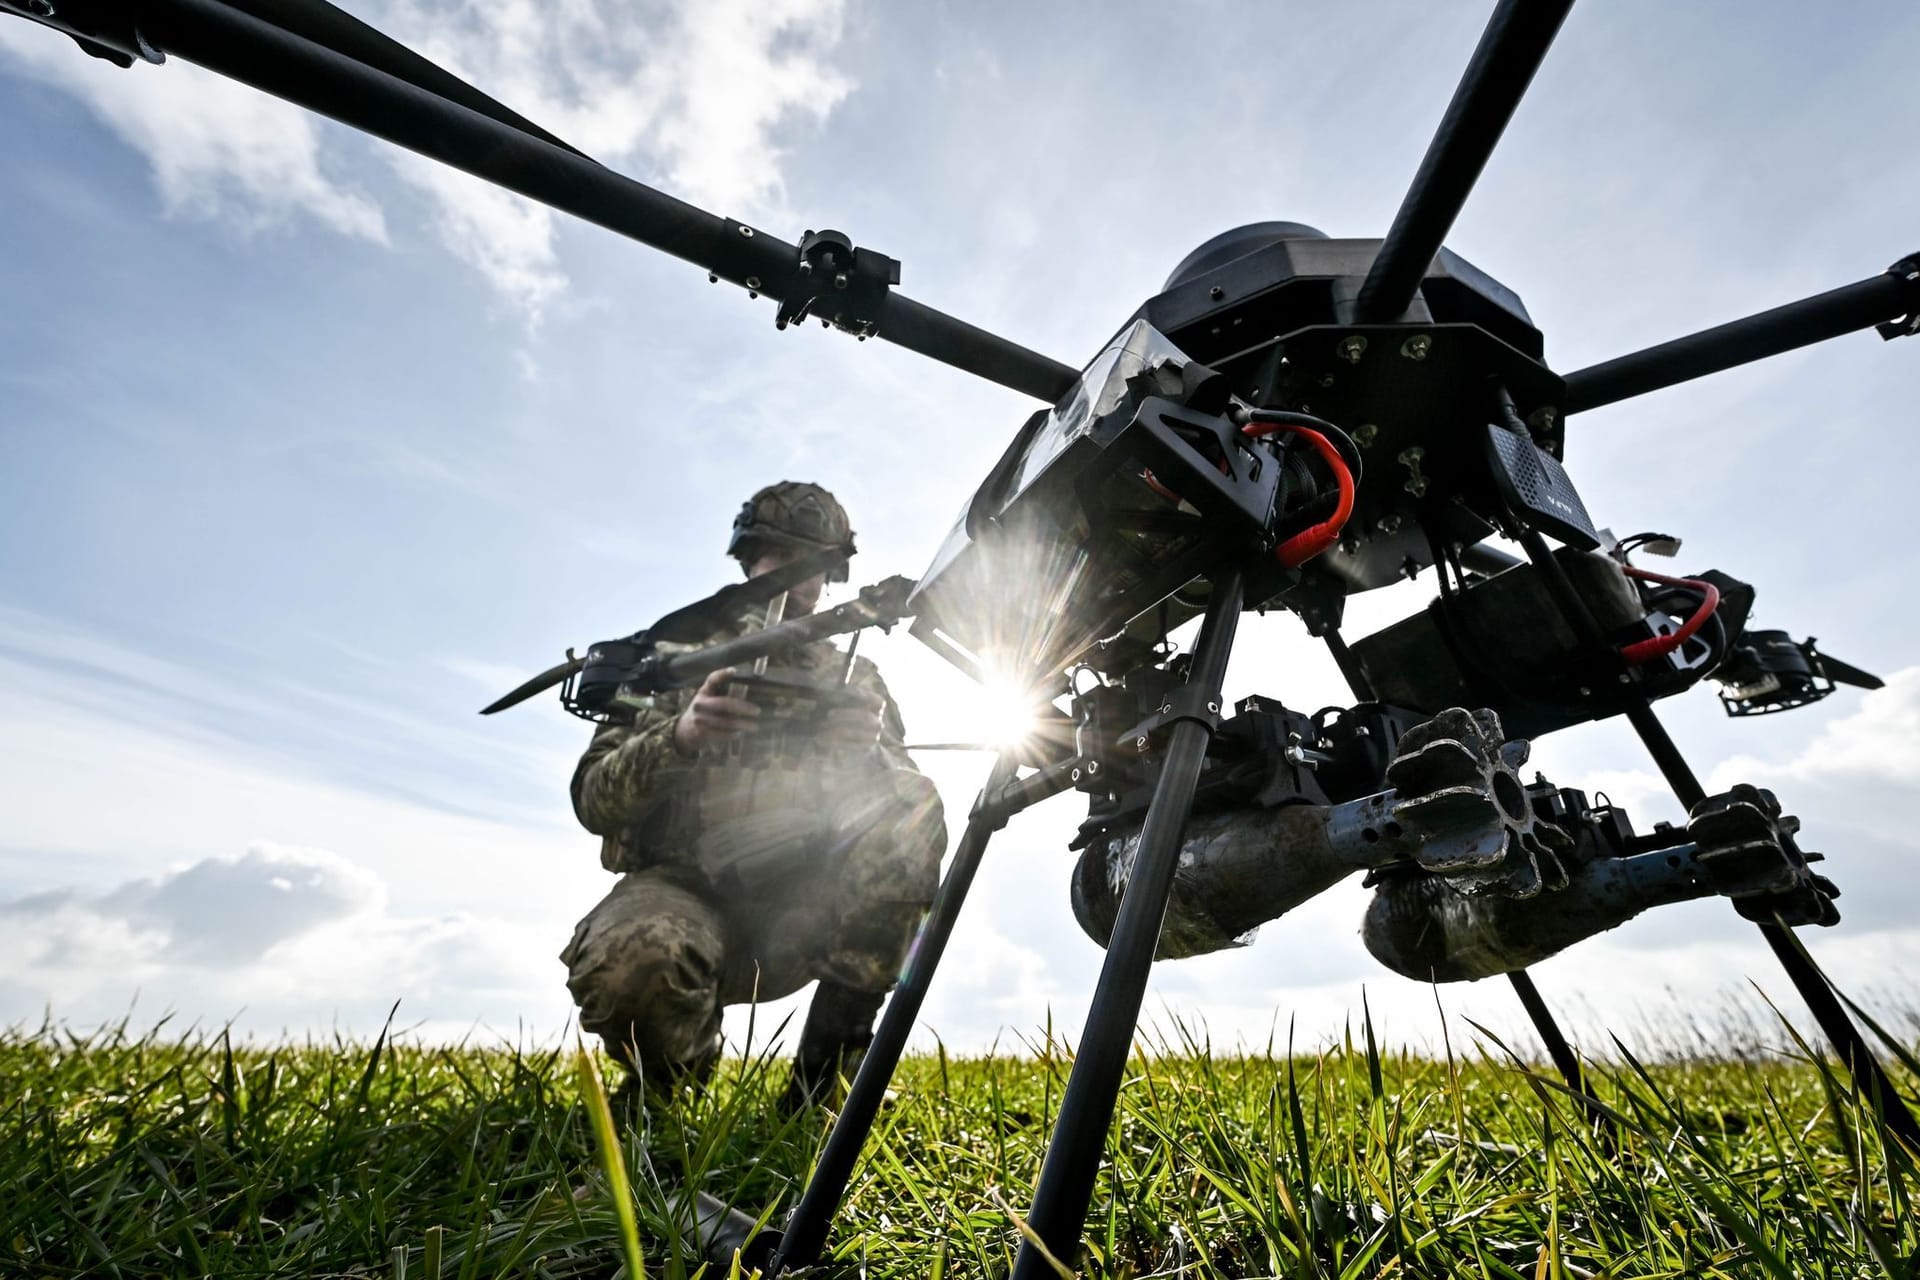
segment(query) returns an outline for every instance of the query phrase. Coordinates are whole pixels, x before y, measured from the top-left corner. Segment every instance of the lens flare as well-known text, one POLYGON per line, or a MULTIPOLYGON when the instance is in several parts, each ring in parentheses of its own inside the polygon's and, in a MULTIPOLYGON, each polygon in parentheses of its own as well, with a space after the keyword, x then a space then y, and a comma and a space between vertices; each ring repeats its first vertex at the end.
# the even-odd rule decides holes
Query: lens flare
POLYGON ((1039 698, 1013 679, 991 674, 974 692, 976 702, 974 713, 977 725, 977 738, 982 744, 1003 750, 1027 745, 1037 733, 1043 704, 1039 698))

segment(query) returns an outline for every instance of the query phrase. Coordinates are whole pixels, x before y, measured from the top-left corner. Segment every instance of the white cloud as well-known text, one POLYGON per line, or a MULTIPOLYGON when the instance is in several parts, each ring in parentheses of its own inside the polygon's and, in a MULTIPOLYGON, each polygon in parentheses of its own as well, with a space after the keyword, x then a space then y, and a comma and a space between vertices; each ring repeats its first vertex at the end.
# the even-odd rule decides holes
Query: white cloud
MULTIPOLYGON (((493 97, 605 163, 632 163, 679 198, 746 217, 776 213, 784 196, 781 137, 793 126, 823 120, 852 88, 830 62, 842 35, 843 0, 663 0, 635 5, 592 0, 440 0, 387 0, 367 17, 493 97)), ((81 54, 62 36, 10 22, 0 29, 0 51, 24 72, 73 94, 148 160, 168 211, 214 218, 252 228, 304 214, 341 233, 387 243, 386 219, 373 199, 328 176, 356 158, 337 145, 324 148, 316 118, 293 106, 179 60, 124 71, 81 54)), ((430 199, 433 226, 450 252, 477 271, 531 323, 565 286, 550 209, 406 151, 386 148, 396 172, 430 199)))
POLYGON ((1875 784, 1894 787, 1909 794, 1920 786, 1920 667, 1902 669, 1887 679, 1885 688, 1865 694, 1856 713, 1830 723, 1799 755, 1784 763, 1769 763, 1744 757, 1731 760, 1715 771, 1715 786, 1725 786, 1745 772, 1759 775, 1746 781, 1775 780, 1789 787, 1796 781, 1829 786, 1875 784))
POLYGON ((384 882, 370 870, 327 850, 261 844, 236 857, 211 857, 99 893, 60 890, 0 901, 0 921, 9 939, 8 955, 0 965, 0 1024, 31 1020, 45 1011, 82 1025, 116 1017, 136 1000, 149 1011, 176 1011, 188 1018, 266 1029, 310 1027, 334 1017, 365 1030, 398 999, 412 1022, 424 1017, 454 1028, 487 1017, 507 1021, 534 1008, 558 1025, 566 1008, 546 946, 530 946, 524 927, 506 919, 464 915, 414 916, 393 912, 384 882))
POLYGON ((381 211, 372 199, 329 174, 339 163, 323 163, 321 133, 317 118, 290 104, 176 59, 161 67, 138 64, 126 71, 81 53, 65 36, 21 22, 0 23, 0 57, 25 74, 75 95, 101 122, 148 159, 163 204, 170 214, 216 218, 252 230, 309 216, 335 232, 386 244, 388 231, 381 211))
MULTIPOLYGON (((842 0, 710 0, 611 5, 594 0, 433 3, 399 0, 389 8, 389 29, 474 85, 604 163, 636 163, 644 179, 693 204, 746 216, 772 214, 785 194, 778 137, 794 122, 820 121, 850 92, 850 83, 828 63, 841 37, 842 0)), ((401 174, 434 197, 440 231, 451 249, 532 317, 566 285, 554 246, 554 217, 543 207, 410 155, 397 161, 401 174)))
POLYGON ((458 258, 480 272, 501 295, 535 322, 545 307, 568 283, 560 268, 553 235, 553 214, 547 207, 413 153, 403 152, 393 158, 399 173, 433 198, 435 227, 447 248, 458 258))

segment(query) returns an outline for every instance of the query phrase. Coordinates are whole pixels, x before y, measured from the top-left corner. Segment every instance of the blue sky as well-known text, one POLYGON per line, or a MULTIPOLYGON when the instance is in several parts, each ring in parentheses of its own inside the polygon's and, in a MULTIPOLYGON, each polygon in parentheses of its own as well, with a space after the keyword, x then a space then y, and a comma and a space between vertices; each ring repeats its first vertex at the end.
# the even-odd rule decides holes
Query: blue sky
MULTIPOLYGON (((0 915, 23 941, 0 960, 0 1019, 164 1013, 266 1029, 371 1028, 392 1001, 436 1030, 558 1031, 569 1014, 555 952, 607 882, 563 795, 585 728, 549 702, 484 721, 473 710, 571 645, 627 631, 727 580, 726 527, 744 494, 771 478, 819 479, 842 495, 862 536, 858 578, 918 571, 1031 402, 885 345, 771 328, 772 308, 597 228, 569 223, 179 63, 119 71, 22 22, 0 22, 0 293, 0 817, 0 915)), ((1280 216, 1359 236, 1384 229, 1485 20, 1482 5, 899 6, 829 1, 619 4, 386 0, 350 6, 605 161, 686 198, 788 234, 829 224, 904 261, 904 292, 1074 364, 1083 361, 1193 244, 1232 224, 1280 216)), ((1577 7, 1448 243, 1524 297, 1562 370, 1869 275, 1920 245, 1920 170, 1903 162, 1920 121, 1909 65, 1920 13, 1891 1, 1846 6, 1595 4, 1577 7)), ((1761 617, 1894 679, 1889 689, 1758 722, 1726 722, 1705 691, 1666 706, 1705 774, 1775 784, 1831 858, 1847 922, 1810 942, 1842 978, 1894 992, 1920 968, 1909 813, 1920 792, 1920 656, 1908 525, 1920 348, 1863 334, 1573 420, 1568 462, 1603 523, 1683 534, 1686 566, 1718 565, 1759 585, 1761 617)), ((1099 957, 1066 910, 1070 800, 1016 822, 993 854, 926 1019, 952 1045, 1078 1023, 1099 957)), ((1360 896, 1340 892, 1267 929, 1251 949, 1159 969, 1153 1007, 1202 1016, 1219 1037, 1261 1036, 1276 1018, 1325 1035, 1368 993, 1408 1040, 1434 1035, 1433 993, 1375 968, 1357 945, 1360 896)), ((1542 967, 1541 984, 1592 1024, 1758 979, 1776 997, 1783 985, 1725 906, 1704 903, 1641 922, 1542 967)), ((1538 758, 1561 782, 1604 787, 1647 819, 1671 815, 1630 736, 1610 725, 1541 743, 1538 758)), ((1340 697, 1327 661, 1279 618, 1251 626, 1231 683, 1311 709, 1340 697)), ((969 700, 957 676, 898 638, 875 646, 918 738, 964 734, 969 700)), ((1355 601, 1355 633, 1422 604, 1425 582, 1355 601)), ((1443 990, 1447 1009, 1512 1023, 1504 989, 1443 990)), ((957 815, 986 761, 928 761, 957 815)))

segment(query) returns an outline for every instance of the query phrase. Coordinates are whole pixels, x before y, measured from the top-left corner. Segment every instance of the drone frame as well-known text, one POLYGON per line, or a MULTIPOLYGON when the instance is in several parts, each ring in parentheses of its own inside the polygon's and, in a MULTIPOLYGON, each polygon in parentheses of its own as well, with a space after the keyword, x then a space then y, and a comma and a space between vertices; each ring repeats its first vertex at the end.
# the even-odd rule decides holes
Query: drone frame
MULTIPOLYGON (((1078 379, 1077 370, 896 293, 899 264, 834 232, 808 232, 798 245, 704 211, 607 169, 461 80, 323 0, 0 0, 0 9, 65 32, 87 52, 125 66, 177 56, 684 259, 777 305, 778 326, 813 317, 863 338, 878 337, 1044 401, 1058 400, 1078 379)), ((1225 564, 1210 574, 1213 588, 1141 841, 1040 1176, 1014 1280, 1039 1280, 1076 1249, 1137 1020, 1200 767, 1219 718, 1220 684, 1245 596, 1242 570, 1225 564)), ((1441 245, 1571 8, 1572 0, 1500 0, 1354 302, 1356 323, 1393 324, 1408 312, 1441 245)), ((766 1233, 776 1271, 815 1263, 990 834, 1017 811, 1074 785, 1072 759, 1018 778, 1011 756, 1000 756, 973 810, 910 962, 784 1235, 766 1233)), ((1561 418, 1871 326, 1885 338, 1920 334, 1920 253, 1855 283, 1564 375, 1561 418)), ((1886 1129, 1920 1150, 1920 1128, 1833 988, 1786 925, 1760 923, 1763 936, 1886 1129)), ((1689 811, 1706 793, 1646 699, 1627 697, 1622 710, 1677 798, 1689 811)), ((1588 646, 1603 644, 1597 625, 1538 531, 1516 521, 1521 544, 1575 631, 1588 646)), ((1524 970, 1509 977, 1569 1088, 1585 1097, 1579 1060, 1524 970)), ((1358 697, 1368 693, 1336 630, 1324 637, 1358 697)))

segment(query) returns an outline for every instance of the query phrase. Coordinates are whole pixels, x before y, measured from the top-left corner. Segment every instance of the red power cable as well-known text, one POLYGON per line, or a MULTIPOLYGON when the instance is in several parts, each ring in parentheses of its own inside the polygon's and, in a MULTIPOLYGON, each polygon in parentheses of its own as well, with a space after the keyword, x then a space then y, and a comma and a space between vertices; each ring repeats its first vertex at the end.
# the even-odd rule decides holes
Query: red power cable
POLYGON ((1714 585, 1702 580, 1671 577, 1628 565, 1622 567, 1628 576, 1641 580, 1698 591, 1702 597, 1701 603, 1691 616, 1674 632, 1645 639, 1623 646, 1620 652, 1629 665, 1640 665, 1670 653, 1677 649, 1696 633, 1714 613, 1720 601, 1720 593, 1714 585))
POLYGON ((1328 519, 1289 538, 1275 548, 1275 558, 1289 568, 1296 567, 1326 550, 1336 542, 1354 507, 1356 491, 1351 471, 1335 446, 1322 434, 1306 427, 1290 423, 1256 421, 1244 425, 1241 433, 1250 438, 1258 438, 1284 431, 1302 436, 1310 443, 1332 470, 1339 488, 1339 496, 1335 511, 1328 519))

